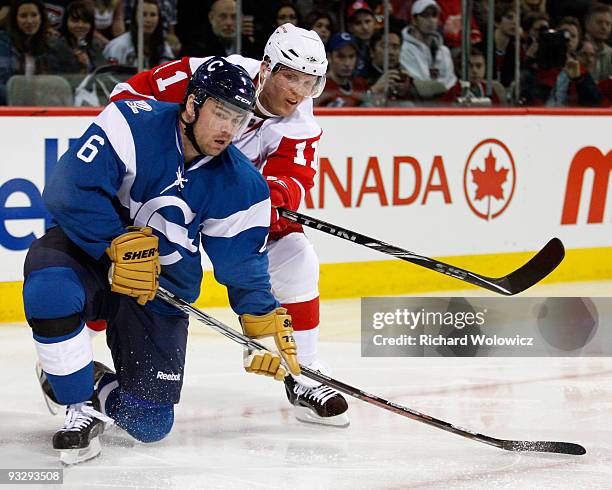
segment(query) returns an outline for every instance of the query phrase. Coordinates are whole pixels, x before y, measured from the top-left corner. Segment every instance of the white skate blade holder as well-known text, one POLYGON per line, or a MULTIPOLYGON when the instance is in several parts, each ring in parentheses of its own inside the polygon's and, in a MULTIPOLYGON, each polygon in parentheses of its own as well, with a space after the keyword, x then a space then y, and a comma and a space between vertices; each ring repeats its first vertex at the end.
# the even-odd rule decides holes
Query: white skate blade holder
POLYGON ((350 420, 346 412, 338 415, 327 417, 318 416, 315 411, 308 407, 302 406, 294 406, 294 414, 297 420, 306 423, 342 428, 347 428, 350 424, 350 420))
POLYGON ((101 446, 98 435, 90 441, 89 446, 85 448, 67 449, 57 450, 60 455, 60 460, 64 465, 69 466, 84 462, 92 459, 98 456, 101 451, 101 446))

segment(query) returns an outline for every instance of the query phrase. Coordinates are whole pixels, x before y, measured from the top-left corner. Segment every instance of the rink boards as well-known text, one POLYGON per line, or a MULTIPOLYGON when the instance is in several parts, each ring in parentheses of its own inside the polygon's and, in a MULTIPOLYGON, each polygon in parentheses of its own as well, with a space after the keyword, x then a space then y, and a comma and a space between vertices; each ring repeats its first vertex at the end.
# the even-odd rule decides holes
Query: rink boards
MULTIPOLYGON (((428 256, 444 257, 445 261, 489 275, 502 275, 519 265, 553 236, 561 238, 568 250, 567 258, 548 282, 612 279, 612 187, 609 183, 612 170, 612 111, 503 110, 330 110, 317 113, 323 133, 319 148, 320 166, 314 189, 302 205, 302 212, 428 256)), ((59 157, 90 123, 98 110, 47 110, 25 108, 0 110, 0 321, 22 320, 21 291, 22 263, 31 240, 43 233, 45 221, 40 192, 59 157)), ((457 281, 396 260, 313 230, 308 232, 321 260, 321 295, 325 298, 395 294, 464 288, 457 281)), ((201 305, 225 305, 226 294, 207 273, 201 305)), ((304 156, 312 153, 296 147, 295 162, 312 165, 304 156)))

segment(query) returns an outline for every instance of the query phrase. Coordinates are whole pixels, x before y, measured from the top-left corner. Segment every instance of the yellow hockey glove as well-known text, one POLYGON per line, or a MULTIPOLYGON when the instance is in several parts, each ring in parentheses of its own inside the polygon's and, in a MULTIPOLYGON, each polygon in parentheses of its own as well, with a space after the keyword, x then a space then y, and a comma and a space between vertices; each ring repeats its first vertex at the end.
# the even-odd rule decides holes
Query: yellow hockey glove
POLYGON ((158 248, 158 239, 149 227, 135 228, 115 238, 106 251, 112 262, 109 272, 109 278, 112 291, 136 297, 139 304, 143 305, 154 298, 159 285, 159 275, 161 271, 158 248))
POLYGON ((294 340, 291 317, 284 308, 278 308, 267 314, 259 316, 247 314, 240 315, 240 320, 244 334, 256 340, 270 351, 244 349, 244 366, 246 371, 269 376, 273 376, 276 380, 282 380, 287 373, 281 362, 281 357, 289 371, 296 376, 300 374, 300 368, 297 358, 297 347, 294 340))

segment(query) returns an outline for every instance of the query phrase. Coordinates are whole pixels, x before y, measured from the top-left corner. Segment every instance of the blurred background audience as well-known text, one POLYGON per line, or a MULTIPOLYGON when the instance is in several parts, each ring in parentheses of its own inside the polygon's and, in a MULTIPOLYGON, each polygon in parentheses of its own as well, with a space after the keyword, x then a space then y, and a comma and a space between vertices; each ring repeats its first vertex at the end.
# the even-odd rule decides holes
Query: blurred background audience
POLYGON ((54 73, 89 73, 99 66, 105 65, 106 61, 102 51, 103 47, 101 42, 95 35, 95 14, 93 3, 83 0, 78 0, 68 4, 62 23, 59 35, 54 41, 50 53, 50 63, 54 73))
POLYGON ((0 100, 4 105, 6 101, 6 84, 12 75, 29 75, 46 74, 50 72, 49 59, 51 43, 47 17, 45 7, 40 0, 15 0, 11 3, 7 31, 0 31, 0 100))
POLYGON ((321 96, 314 101, 316 105, 330 107, 352 107, 361 105, 365 100, 369 88, 367 80, 360 76, 354 75, 359 57, 359 46, 357 38, 348 32, 341 32, 334 35, 328 42, 327 49, 329 63, 326 86, 321 96))
POLYGON ((125 32, 124 9, 123 0, 93 0, 95 20, 95 31, 94 35, 103 47, 112 39, 124 33, 125 32))
MULTIPOLYGON (((173 53, 165 38, 163 31, 163 17, 160 5, 156 0, 144 0, 143 13, 144 57, 144 68, 147 69, 174 59, 173 53)), ((105 46, 103 54, 109 63, 113 63, 132 66, 137 66, 137 45, 138 31, 137 10, 133 8, 129 30, 113 39, 105 46)))
MULTIPOLYGON (((275 1, 243 0, 239 16, 235 0, 145 0, 143 25, 144 41, 144 67, 148 68, 185 56, 225 56, 237 53, 261 60, 267 39, 276 27, 288 23, 314 30, 326 45, 329 60, 328 87, 316 104, 324 106, 414 106, 491 104, 608 107, 612 98, 610 93, 612 70, 612 0, 494 0, 492 41, 493 47, 492 84, 487 83, 487 55, 489 0, 472 0, 473 12, 465 19, 461 0, 389 0, 389 35, 384 37, 385 5, 384 0, 297 0, 275 1), (470 26, 471 36, 465 40, 462 31, 465 24, 470 26), (238 17, 241 35, 240 44, 236 41, 238 17)), ((69 77, 87 76, 103 65, 137 66, 138 0, 0 0, 0 103, 5 103, 6 84, 12 75, 59 74, 69 77)))

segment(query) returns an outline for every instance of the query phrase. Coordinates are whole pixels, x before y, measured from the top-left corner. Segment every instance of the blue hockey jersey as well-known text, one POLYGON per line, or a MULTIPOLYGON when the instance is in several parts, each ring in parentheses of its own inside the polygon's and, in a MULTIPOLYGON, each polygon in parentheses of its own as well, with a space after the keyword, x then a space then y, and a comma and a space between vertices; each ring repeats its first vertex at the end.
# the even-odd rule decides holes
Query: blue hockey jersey
MULTIPOLYGON (((77 142, 61 158, 43 194, 45 205, 55 220, 75 243, 95 259, 99 259, 114 238, 126 232, 126 226, 150 226, 159 239, 160 262, 162 266, 160 285, 191 303, 198 297, 202 276, 199 247, 200 243, 213 264, 216 279, 227 287, 231 305, 236 313, 264 314, 279 306, 270 291, 267 254, 265 247, 270 217, 269 191, 264 179, 247 158, 232 145, 216 157, 207 156, 195 161, 185 170, 182 148, 178 105, 154 101, 119 101, 106 107, 77 142)), ((161 300, 154 300, 149 306, 162 313, 176 313, 161 300)))

